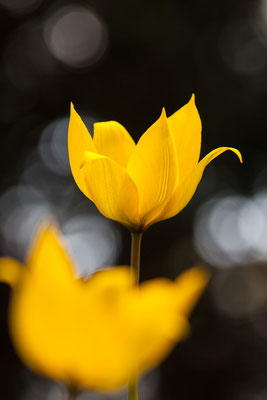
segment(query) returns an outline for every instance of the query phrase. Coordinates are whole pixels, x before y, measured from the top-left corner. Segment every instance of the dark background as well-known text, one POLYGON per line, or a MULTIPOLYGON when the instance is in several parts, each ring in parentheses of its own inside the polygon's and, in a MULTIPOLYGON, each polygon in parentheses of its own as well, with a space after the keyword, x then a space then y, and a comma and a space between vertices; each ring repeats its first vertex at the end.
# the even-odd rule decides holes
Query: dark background
MULTIPOLYGON (((74 104, 93 134, 92 122, 112 119, 121 122, 136 140, 158 117, 164 105, 169 116, 187 102, 194 92, 203 125, 202 156, 214 148, 221 146, 237 147, 242 153, 245 162, 242 166, 230 151, 214 161, 207 169, 195 196, 186 209, 173 219, 152 226, 143 237, 141 280, 162 276, 173 278, 183 270, 200 262, 210 265, 212 276, 208 289, 193 313, 191 337, 176 348, 159 370, 146 377, 141 390, 141 399, 266 400, 267 392, 267 76, 267 0, 140 1, 104 0, 92 1, 0 0, 0 133, 1 137, 0 224, 0 254, 24 259, 27 247, 39 222, 47 217, 57 220, 84 275, 102 266, 129 263, 130 239, 128 232, 117 223, 106 220, 76 187, 69 170, 66 142, 70 100, 74 104)), ((0 328, 0 399, 62 399, 59 387, 26 370, 15 354, 7 331, 7 307, 10 290, 1 283, 0 328)), ((85 394, 81 398, 103 398, 92 394, 85 394)))

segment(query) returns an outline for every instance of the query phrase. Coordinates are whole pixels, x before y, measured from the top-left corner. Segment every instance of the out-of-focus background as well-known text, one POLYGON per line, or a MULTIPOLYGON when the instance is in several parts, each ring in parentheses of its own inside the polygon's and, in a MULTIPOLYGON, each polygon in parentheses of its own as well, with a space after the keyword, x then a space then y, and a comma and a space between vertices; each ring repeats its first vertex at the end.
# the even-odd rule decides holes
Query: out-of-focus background
MULTIPOLYGON (((141 1, 105 0, 0 0, 0 161, 1 167, 0 190, 0 253, 23 260, 27 247, 40 220, 51 217, 57 220, 80 267, 80 273, 86 275, 105 265, 129 264, 130 234, 117 223, 105 219, 77 188, 70 173, 67 149, 67 129, 71 100, 93 134, 93 122, 113 119, 122 123, 136 140, 159 116, 163 105, 169 115, 186 103, 194 91, 203 126, 202 156, 217 146, 236 146, 243 154, 245 164, 241 165, 233 154, 227 153, 214 161, 207 169, 195 196, 186 209, 173 219, 151 226, 143 240, 141 275, 142 280, 158 276, 174 277, 183 270, 201 261, 211 267, 212 279, 206 292, 193 314, 191 336, 175 350, 159 369, 145 377, 141 386, 142 400, 200 399, 211 400, 261 400, 267 397, 267 79, 267 0, 194 1, 190 0, 141 1)), ((7 286, 0 284, 0 397, 10 400, 62 400, 60 387, 35 375, 23 366, 14 352, 7 330, 7 305, 10 292, 7 286)), ((106 396, 85 393, 79 399, 104 399, 106 396)))

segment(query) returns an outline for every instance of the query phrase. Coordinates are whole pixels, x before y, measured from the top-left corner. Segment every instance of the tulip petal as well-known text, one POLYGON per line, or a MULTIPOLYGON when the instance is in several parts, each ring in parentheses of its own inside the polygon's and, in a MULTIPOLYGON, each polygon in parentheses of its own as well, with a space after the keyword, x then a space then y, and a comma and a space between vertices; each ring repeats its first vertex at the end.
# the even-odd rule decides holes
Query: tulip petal
POLYGON ((137 186, 140 200, 140 215, 143 221, 156 211, 158 207, 162 206, 168 200, 174 189, 177 183, 178 177, 178 163, 175 145, 164 108, 161 116, 143 135, 136 146, 129 160, 127 171, 137 186))
POLYGON ((212 151, 202 159, 186 178, 178 185, 165 207, 159 211, 159 213, 152 218, 147 222, 149 226, 153 223, 170 218, 176 215, 186 206, 193 196, 202 177, 204 171, 207 165, 214 159, 224 152, 229 150, 235 153, 238 157, 241 163, 242 161, 242 157, 240 153, 237 149, 228 147, 221 147, 212 151))
POLYGON ((189 270, 180 275, 174 282, 161 278, 146 282, 140 285, 137 296, 132 298, 128 313, 130 320, 128 323, 131 327, 130 331, 134 333, 133 344, 133 360, 136 356, 136 362, 140 370, 146 369, 156 365, 165 358, 173 347, 175 343, 183 338, 188 334, 189 326, 187 318, 201 295, 208 281, 208 274, 204 268, 198 267, 189 270), (158 318, 159 314, 162 317, 158 318))
POLYGON ((15 287, 19 281, 21 276, 25 269, 25 268, 21 263, 16 260, 11 258, 3 257, 4 258, 0 258, 0 282, 2 282, 6 283, 12 287, 15 287))
POLYGON ((175 281, 176 285, 176 289, 177 297, 176 302, 179 306, 179 310, 186 318, 190 315, 194 307, 199 299, 207 284, 209 279, 209 273, 205 268, 201 267, 194 267, 184 272, 178 276, 175 281))
POLYGON ((68 141, 69 159, 72 173, 76 183, 81 191, 89 198, 87 191, 82 171, 80 170, 80 166, 84 156, 84 152, 87 151, 96 152, 95 147, 91 136, 83 122, 78 114, 75 110, 73 105, 71 102, 71 112, 69 125, 68 132, 68 141))
POLYGON ((136 186, 125 169, 121 167, 118 163, 104 156, 98 155, 94 153, 86 152, 85 155, 86 160, 82 170, 84 174, 87 190, 92 200, 102 214, 108 218, 118 221, 130 229, 133 230, 137 229, 140 224, 138 210, 138 192, 136 186))
POLYGON ((132 302, 128 306, 128 312, 129 320, 127 324, 131 333, 129 341, 132 342, 132 357, 140 371, 155 366, 166 357, 176 342, 182 339, 187 333, 189 329, 188 322, 180 312, 175 301, 177 296, 174 283, 165 279, 159 278, 141 284, 135 297, 132 298, 132 302))
POLYGON ((74 338, 76 329, 73 308, 77 305, 78 281, 75 279, 71 263, 61 243, 59 234, 54 225, 40 229, 29 255, 27 266, 27 274, 24 274, 18 291, 12 298, 10 310, 10 327, 15 345, 24 362, 36 371, 58 380, 71 380, 69 363, 72 356, 74 338))
POLYGON ((122 167, 126 167, 130 156, 135 147, 135 142, 127 131, 122 125, 115 121, 110 121, 106 122, 94 123, 94 134, 93 141, 96 149, 99 154, 106 156, 110 158, 119 163, 122 167))
MULTIPOLYGON (((139 370, 144 371, 142 370, 150 369, 155 367, 165 359, 169 354, 177 342, 183 340, 188 334, 190 330, 188 321, 181 315, 170 313, 165 309, 166 316, 161 324, 153 324, 155 330, 157 328, 157 335, 149 337, 147 334, 147 339, 146 346, 143 345, 141 350, 139 354, 139 370), (162 332, 162 326, 165 322, 169 330, 173 329, 172 334, 166 335, 166 332, 162 332)), ((147 312, 155 312, 150 308, 147 312)), ((148 322, 149 324, 150 317, 148 322)))
POLYGON ((129 374, 129 370, 132 366, 132 360, 129 356, 129 349, 130 345, 126 327, 123 318, 124 312, 128 317, 128 313, 125 309, 127 302, 127 298, 132 289, 132 283, 131 274, 129 268, 119 267, 108 270, 100 271, 85 283, 84 292, 84 297, 81 298, 80 306, 77 314, 79 323, 77 331, 77 348, 75 360, 73 364, 73 370, 77 372, 78 378, 83 379, 85 387, 91 386, 100 389, 109 389, 124 386, 127 382, 129 374))
POLYGON ((193 94, 190 101, 168 118, 169 123, 173 133, 179 162, 179 167, 180 181, 183 181, 185 177, 197 164, 199 159, 201 146, 201 122, 199 114, 195 104, 195 97, 193 94))
POLYGON ((43 285, 48 284, 52 279, 52 284, 56 286, 59 285, 61 289, 69 290, 69 285, 75 277, 73 267, 72 268, 73 263, 68 255, 61 242, 62 242, 60 235, 55 225, 51 225, 41 227, 36 235, 35 240, 29 252, 28 257, 27 264, 37 280, 43 281, 43 285))

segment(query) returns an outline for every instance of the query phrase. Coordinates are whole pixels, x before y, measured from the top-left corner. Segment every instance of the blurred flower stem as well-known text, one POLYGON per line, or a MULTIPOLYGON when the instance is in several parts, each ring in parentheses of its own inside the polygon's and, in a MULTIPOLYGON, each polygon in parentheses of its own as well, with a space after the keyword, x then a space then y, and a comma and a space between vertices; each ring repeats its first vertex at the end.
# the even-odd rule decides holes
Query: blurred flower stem
POLYGON ((131 270, 134 278, 134 282, 136 282, 136 284, 139 284, 140 266, 140 252, 141 246, 142 232, 134 233, 133 231, 131 234, 131 270))
POLYGON ((78 390, 75 389, 71 387, 72 388, 68 387, 67 386, 66 396, 66 400, 76 400, 79 393, 78 390))
MULTIPOLYGON (((137 286, 139 284, 140 268, 140 254, 141 246, 142 232, 132 232, 131 235, 131 272, 133 276, 133 280, 137 286)), ((128 399, 131 400, 138 400, 138 376, 136 373, 136 376, 134 380, 129 384, 128 393, 128 399)))
POLYGON ((138 377, 136 374, 136 378, 130 385, 129 383, 128 396, 128 400, 138 400, 138 377))

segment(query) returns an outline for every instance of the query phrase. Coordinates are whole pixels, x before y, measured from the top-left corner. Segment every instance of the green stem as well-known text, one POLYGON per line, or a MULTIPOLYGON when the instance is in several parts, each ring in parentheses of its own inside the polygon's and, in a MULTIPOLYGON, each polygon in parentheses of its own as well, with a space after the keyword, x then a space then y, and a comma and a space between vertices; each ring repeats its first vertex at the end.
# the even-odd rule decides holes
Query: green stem
POLYGON ((129 383, 128 392, 128 400, 138 400, 138 377, 136 376, 135 382, 134 380, 130 385, 129 383))
MULTIPOLYGON (((135 284, 137 285, 139 284, 140 270, 140 253, 141 245, 142 233, 133 233, 132 231, 131 236, 131 270, 135 284)), ((138 400, 138 375, 136 374, 135 380, 131 382, 128 387, 128 400, 138 400)))
POLYGON ((66 396, 66 400, 75 400, 78 395, 79 392, 73 388, 68 387, 67 389, 66 396))
POLYGON ((142 233, 131 233, 131 269, 132 273, 134 276, 134 280, 137 284, 139 283, 140 269, 140 253, 141 245, 142 233))

